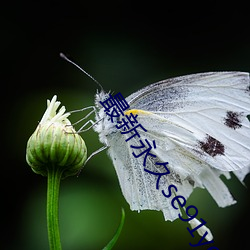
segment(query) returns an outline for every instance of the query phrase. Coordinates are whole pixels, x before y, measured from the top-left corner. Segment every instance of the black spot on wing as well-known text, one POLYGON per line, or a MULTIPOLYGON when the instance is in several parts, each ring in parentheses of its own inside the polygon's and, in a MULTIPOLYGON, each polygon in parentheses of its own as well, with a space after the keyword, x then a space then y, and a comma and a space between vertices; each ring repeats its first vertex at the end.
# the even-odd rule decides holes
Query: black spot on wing
POLYGON ((228 127, 234 129, 234 130, 239 128, 242 127, 241 122, 242 113, 230 111, 227 111, 226 118, 224 118, 224 124, 228 127))
POLYGON ((195 181, 190 177, 187 178, 187 179, 190 185, 194 187, 195 181))
POLYGON ((207 136, 204 141, 199 141, 199 145, 202 150, 211 156, 214 157, 217 155, 224 155, 224 150, 225 152, 224 146, 221 142, 212 137, 208 135, 207 136))

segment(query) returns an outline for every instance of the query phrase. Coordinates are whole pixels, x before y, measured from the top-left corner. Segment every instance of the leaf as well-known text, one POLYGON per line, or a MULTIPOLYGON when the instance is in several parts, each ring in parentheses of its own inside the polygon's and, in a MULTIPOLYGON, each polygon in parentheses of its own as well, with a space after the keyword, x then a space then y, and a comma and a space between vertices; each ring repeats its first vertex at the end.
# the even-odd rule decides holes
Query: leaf
POLYGON ((115 244, 119 237, 123 227, 125 219, 125 212, 123 208, 122 209, 122 215, 121 219, 120 224, 115 234, 108 244, 102 249, 104 250, 111 250, 115 244))

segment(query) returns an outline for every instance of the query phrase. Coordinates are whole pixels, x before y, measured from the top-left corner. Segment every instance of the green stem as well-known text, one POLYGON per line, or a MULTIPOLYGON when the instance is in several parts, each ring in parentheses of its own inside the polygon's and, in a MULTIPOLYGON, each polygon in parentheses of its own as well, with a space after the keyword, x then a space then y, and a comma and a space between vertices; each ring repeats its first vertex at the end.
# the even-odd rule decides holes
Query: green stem
POLYGON ((60 183, 62 172, 61 168, 56 167, 52 167, 54 168, 48 168, 48 173, 47 194, 47 222, 48 236, 50 248, 50 250, 61 250, 60 234, 59 229, 59 214, 58 210, 59 206, 59 193, 60 183))

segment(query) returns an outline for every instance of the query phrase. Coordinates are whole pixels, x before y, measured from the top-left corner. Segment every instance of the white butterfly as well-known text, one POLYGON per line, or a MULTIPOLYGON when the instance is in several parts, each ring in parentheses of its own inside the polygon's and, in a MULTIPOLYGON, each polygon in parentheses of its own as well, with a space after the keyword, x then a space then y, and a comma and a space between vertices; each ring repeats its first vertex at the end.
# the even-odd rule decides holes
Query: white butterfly
MULTIPOLYGON (((112 123, 100 103, 110 96, 102 90, 96 94, 95 104, 96 108, 96 122, 93 128, 99 135, 100 141, 108 148, 108 152, 113 162, 123 194, 130 206, 131 210, 161 210, 166 220, 174 221, 178 217, 179 211, 174 209, 171 205, 171 200, 164 197, 160 191, 156 189, 157 176, 144 171, 143 157, 136 158, 131 154, 140 152, 130 146, 141 146, 140 140, 155 141, 156 146, 150 152, 156 155, 158 161, 167 162, 170 174, 162 176, 159 183, 160 190, 166 188, 172 184, 178 188, 178 193, 188 199, 195 187, 206 188, 220 207, 224 207, 236 203, 227 187, 220 178, 221 174, 230 179, 230 172, 234 173, 241 182, 250 170, 250 123, 247 117, 250 113, 250 95, 249 74, 240 72, 211 72, 177 77, 152 84, 134 93, 126 98, 130 108, 125 114, 138 114, 137 120, 147 131, 138 128, 140 138, 136 136, 126 142, 131 134, 122 134, 116 127, 116 123, 112 123)), ((156 159, 148 157, 145 168, 153 172, 160 173, 167 172, 164 168, 155 164, 156 159)))

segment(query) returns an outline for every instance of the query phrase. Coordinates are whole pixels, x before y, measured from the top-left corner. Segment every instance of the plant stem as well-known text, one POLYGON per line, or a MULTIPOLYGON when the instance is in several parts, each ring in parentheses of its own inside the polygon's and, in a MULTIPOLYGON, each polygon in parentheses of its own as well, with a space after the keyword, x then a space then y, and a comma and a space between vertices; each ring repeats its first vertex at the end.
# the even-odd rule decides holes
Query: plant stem
POLYGON ((60 234, 59 229, 59 210, 58 212, 59 204, 59 192, 61 176, 63 171, 58 167, 53 166, 55 167, 49 167, 48 169, 48 173, 47 194, 47 223, 48 235, 50 250, 61 250, 60 234))

